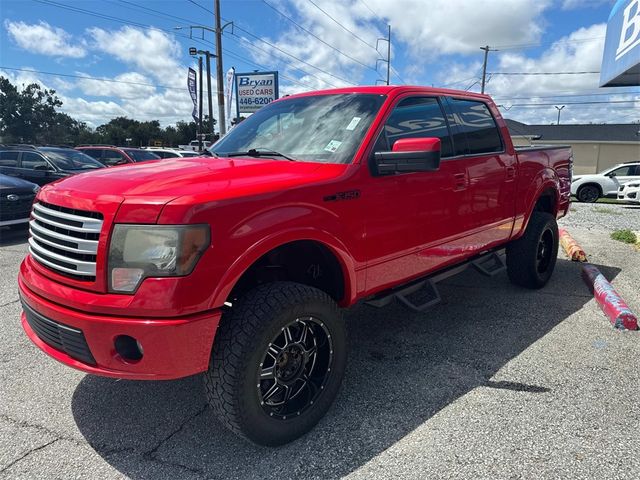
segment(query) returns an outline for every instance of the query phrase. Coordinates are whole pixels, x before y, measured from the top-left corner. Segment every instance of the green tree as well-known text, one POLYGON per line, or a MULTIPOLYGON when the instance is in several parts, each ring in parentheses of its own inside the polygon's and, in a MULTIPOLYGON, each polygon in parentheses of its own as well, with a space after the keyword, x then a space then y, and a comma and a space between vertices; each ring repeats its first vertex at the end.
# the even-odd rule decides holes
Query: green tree
POLYGON ((55 94, 54 90, 43 89, 36 83, 24 86, 21 91, 5 77, 0 77, 0 136, 4 142, 43 143, 47 135, 47 131, 60 122, 56 108, 62 106, 62 102, 55 94))

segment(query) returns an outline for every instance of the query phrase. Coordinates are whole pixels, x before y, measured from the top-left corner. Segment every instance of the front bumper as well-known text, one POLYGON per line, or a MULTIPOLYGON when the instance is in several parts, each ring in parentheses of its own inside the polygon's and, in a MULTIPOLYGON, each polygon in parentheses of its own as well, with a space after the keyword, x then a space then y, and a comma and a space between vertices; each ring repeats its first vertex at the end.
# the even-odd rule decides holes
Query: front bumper
POLYGON ((88 373, 109 377, 142 380, 162 380, 179 378, 207 371, 214 337, 222 312, 218 310, 177 318, 142 318, 100 315, 82 312, 48 301, 30 290, 19 277, 19 291, 21 299, 31 317, 29 322, 24 312, 20 315, 23 328, 32 342, 50 356, 64 364, 88 373), (143 350, 142 359, 135 361, 127 361, 116 352, 115 339, 123 334, 137 339, 143 350), (89 355, 77 353, 84 349, 81 337, 85 340, 89 355), (70 331, 74 338, 66 338, 70 331), (51 335, 61 334, 57 337, 51 335))

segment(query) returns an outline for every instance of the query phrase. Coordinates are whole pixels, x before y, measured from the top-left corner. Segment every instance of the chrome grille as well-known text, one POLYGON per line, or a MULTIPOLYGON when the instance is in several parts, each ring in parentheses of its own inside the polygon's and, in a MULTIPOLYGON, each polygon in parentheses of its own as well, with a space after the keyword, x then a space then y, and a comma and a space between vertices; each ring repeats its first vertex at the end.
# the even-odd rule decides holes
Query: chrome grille
POLYGON ((82 211, 39 202, 34 204, 31 214, 30 227, 29 249, 30 253, 35 260, 58 273, 83 280, 91 281, 95 280, 96 270, 96 259, 99 237, 102 228, 103 220, 102 215, 96 212, 82 211))

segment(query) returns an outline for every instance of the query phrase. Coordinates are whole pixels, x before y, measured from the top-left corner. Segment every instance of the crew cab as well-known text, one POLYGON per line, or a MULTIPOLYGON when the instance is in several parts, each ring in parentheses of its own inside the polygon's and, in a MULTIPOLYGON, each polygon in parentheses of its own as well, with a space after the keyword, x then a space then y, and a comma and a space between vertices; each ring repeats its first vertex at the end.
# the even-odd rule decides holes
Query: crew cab
POLYGON ((569 147, 515 149, 499 111, 488 96, 461 91, 405 86, 383 86, 337 89, 293 95, 269 104, 242 122, 210 148, 210 156, 114 167, 73 177, 41 189, 35 201, 30 226, 29 253, 21 264, 18 282, 23 307, 22 326, 34 344, 60 362, 91 374, 138 380, 174 379, 202 373, 209 403, 227 428, 264 446, 284 444, 309 431, 326 412, 338 392, 347 360, 345 328, 340 311, 364 300, 377 308, 396 300, 421 312, 437 300, 436 282, 470 265, 489 275, 505 270, 513 283, 528 288, 543 288, 554 271, 558 246, 557 220, 569 210, 572 158, 569 147))

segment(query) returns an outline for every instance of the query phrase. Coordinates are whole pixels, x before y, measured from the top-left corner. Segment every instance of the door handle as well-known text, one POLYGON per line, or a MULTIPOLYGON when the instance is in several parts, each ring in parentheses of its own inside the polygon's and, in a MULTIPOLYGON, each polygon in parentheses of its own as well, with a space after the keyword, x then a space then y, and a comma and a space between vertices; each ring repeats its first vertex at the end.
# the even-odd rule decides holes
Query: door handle
POLYGON ((511 166, 507 166, 506 169, 506 178, 507 180, 511 180, 515 178, 515 167, 511 166))

